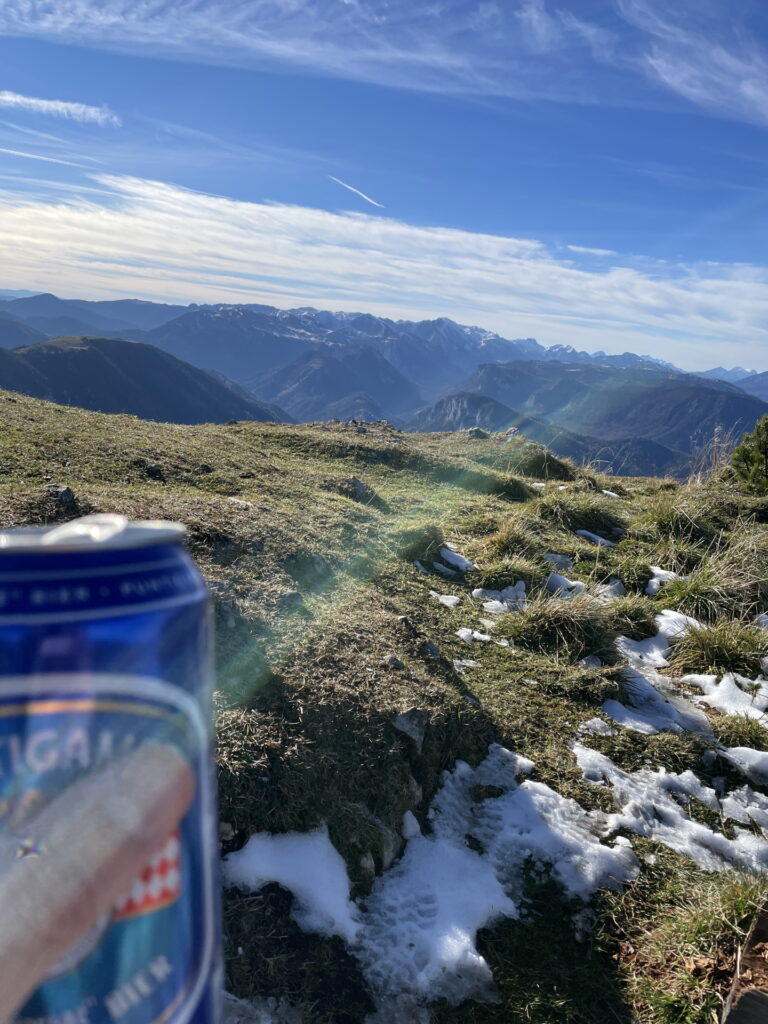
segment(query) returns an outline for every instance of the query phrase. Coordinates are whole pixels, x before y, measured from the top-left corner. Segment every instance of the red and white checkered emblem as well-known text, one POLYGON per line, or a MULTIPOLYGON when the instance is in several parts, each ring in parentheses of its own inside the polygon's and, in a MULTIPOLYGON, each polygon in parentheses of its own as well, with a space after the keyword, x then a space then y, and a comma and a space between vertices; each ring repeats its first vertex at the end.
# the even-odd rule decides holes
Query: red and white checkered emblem
POLYGON ((171 904, 178 898, 181 890, 181 850, 179 832, 174 832, 160 852, 154 856, 135 882, 126 898, 116 907, 114 919, 118 920, 153 912, 171 904))

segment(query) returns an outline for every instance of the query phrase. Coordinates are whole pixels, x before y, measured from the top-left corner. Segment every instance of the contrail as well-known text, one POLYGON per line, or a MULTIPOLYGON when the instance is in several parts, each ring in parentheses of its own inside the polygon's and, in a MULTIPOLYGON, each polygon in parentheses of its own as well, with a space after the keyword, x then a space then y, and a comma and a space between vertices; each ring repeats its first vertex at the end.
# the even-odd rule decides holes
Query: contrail
POLYGON ((380 208, 384 208, 383 204, 376 201, 359 190, 337 178, 332 175, 328 175, 330 179, 346 189, 356 194, 369 203, 380 208))

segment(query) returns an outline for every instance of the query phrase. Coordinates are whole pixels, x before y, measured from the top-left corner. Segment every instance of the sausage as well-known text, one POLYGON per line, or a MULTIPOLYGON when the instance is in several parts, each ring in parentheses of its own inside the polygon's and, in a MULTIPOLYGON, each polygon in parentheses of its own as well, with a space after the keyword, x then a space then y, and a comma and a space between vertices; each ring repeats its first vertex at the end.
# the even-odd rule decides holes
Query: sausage
POLYGON ((195 787, 194 771, 180 751, 169 745, 151 741, 97 773, 81 779, 51 801, 35 818, 24 824, 24 838, 38 853, 15 858, 0 868, 0 1024, 6 1024, 52 968, 124 896, 149 859, 158 850, 183 817, 192 800, 195 787))

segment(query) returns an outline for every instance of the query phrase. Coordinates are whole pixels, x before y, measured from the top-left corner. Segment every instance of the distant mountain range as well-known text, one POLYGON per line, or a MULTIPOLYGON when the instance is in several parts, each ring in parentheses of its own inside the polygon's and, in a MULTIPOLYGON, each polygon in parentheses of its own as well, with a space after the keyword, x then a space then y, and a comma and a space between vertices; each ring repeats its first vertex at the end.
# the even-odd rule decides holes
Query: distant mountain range
POLYGON ((768 373, 718 367, 696 374, 682 372, 670 363, 628 352, 621 355, 581 352, 569 346, 544 347, 532 338, 507 339, 481 328, 461 325, 447 318, 422 321, 394 320, 365 313, 323 311, 307 308, 284 310, 260 304, 182 306, 129 299, 102 301, 66 300, 53 296, 0 292, 0 350, 0 381, 0 385, 66 403, 181 422, 243 418, 312 420, 385 418, 414 430, 437 431, 480 425, 494 431, 513 427, 580 461, 599 460, 624 473, 682 472, 694 447, 719 425, 737 436, 768 411, 768 373))
POLYGON ((122 340, 86 337, 60 339, 13 350, 0 350, 0 387, 55 402, 108 413, 127 413, 150 419, 181 423, 224 422, 234 419, 272 421, 289 419, 283 411, 269 406, 198 369, 146 344, 122 340))

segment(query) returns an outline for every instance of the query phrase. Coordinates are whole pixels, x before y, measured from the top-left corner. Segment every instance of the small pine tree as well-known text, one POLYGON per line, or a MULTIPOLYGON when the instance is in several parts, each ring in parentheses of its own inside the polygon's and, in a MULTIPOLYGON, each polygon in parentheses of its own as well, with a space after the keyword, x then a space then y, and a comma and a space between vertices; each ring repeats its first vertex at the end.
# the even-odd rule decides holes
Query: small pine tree
POLYGON ((742 443, 734 449, 732 457, 732 465, 737 478, 751 490, 761 494, 768 494, 768 414, 757 423, 753 432, 744 435, 742 443))

